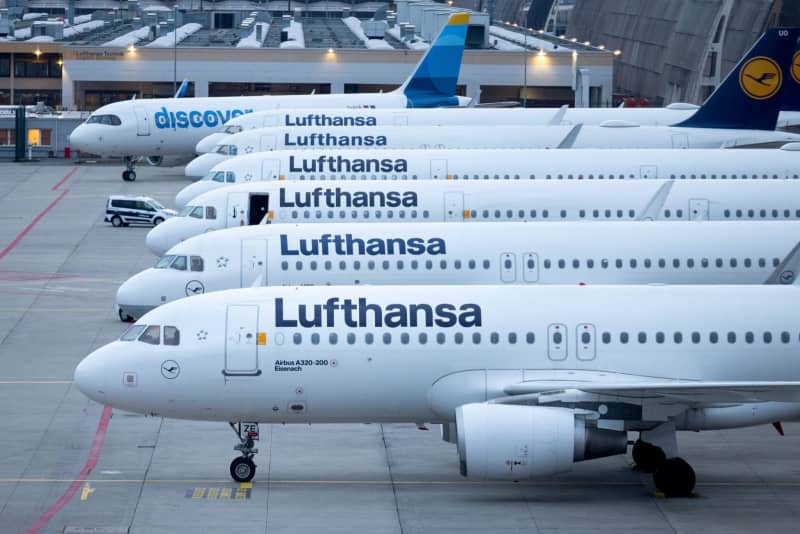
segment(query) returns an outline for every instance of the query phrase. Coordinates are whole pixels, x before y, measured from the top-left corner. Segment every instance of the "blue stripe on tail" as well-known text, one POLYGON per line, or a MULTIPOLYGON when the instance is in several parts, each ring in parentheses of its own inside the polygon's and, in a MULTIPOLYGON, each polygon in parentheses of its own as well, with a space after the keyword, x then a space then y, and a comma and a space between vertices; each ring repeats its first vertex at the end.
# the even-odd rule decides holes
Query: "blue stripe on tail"
POLYGON ((462 59, 469 19, 468 13, 458 13, 452 15, 411 76, 402 87, 403 93, 408 98, 407 107, 422 108, 448 106, 458 106, 458 100, 455 95, 462 59))
POLYGON ((784 92, 793 86, 792 74, 790 66, 792 56, 797 49, 797 42, 800 31, 796 28, 771 28, 766 31, 695 114, 675 126, 709 128, 775 130, 784 92))

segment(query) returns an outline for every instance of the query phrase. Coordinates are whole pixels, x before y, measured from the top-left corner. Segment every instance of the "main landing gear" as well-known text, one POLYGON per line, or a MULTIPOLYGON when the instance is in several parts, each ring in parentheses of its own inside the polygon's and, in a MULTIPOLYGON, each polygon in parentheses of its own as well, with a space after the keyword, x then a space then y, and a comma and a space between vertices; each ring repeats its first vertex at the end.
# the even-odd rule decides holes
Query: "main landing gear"
POLYGON ((664 450, 660 447, 645 441, 640 438, 633 444, 632 455, 638 469, 644 472, 653 474, 653 481, 658 490, 668 497, 690 497, 693 491, 696 483, 696 478, 694 470, 686 461, 679 457, 668 458, 664 450))
POLYGON ((122 179, 125 181, 135 181, 136 177, 136 174, 134 170, 135 166, 135 162, 134 158, 130 156, 127 156, 124 158, 126 166, 126 170, 122 174, 122 179))
POLYGON ((242 432, 242 423, 236 423, 230 422, 229 424, 233 431, 236 433, 240 443, 234 446, 234 450, 241 452, 241 455, 233 460, 230 465, 230 473, 233 480, 240 483, 245 482, 249 482, 254 478, 256 470, 256 465, 252 458, 259 451, 254 446, 254 441, 248 432, 242 432))

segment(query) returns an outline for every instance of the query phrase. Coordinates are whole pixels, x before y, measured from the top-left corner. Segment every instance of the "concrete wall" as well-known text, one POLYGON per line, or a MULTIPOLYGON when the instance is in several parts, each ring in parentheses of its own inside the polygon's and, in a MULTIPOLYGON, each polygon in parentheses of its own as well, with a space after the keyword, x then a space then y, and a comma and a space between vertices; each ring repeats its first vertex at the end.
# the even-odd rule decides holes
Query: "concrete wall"
MULTIPOLYGON (((699 88, 707 49, 718 18, 724 7, 725 0, 579 0, 571 17, 567 36, 602 44, 611 49, 620 49, 622 53, 615 62, 615 93, 649 98, 653 105, 663 105, 678 101, 691 101, 698 104, 703 95, 699 88)), ((721 48, 721 77, 728 72, 762 32, 774 0, 734 0, 721 48)))

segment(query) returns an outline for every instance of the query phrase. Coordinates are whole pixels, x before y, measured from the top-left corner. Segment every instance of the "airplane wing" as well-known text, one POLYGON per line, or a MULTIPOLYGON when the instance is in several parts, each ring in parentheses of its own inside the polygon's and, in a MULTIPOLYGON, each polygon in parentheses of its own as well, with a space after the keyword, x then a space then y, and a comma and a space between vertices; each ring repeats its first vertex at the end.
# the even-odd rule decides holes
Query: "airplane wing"
POLYGON ((682 403, 695 404, 754 403, 771 401, 784 402, 800 402, 800 382, 715 381, 666 381, 656 380, 650 381, 637 380, 627 383, 580 381, 528 381, 514 384, 504 389, 508 397, 493 400, 493 402, 513 404, 535 401, 539 403, 565 401, 564 397, 579 396, 583 394, 615 397, 619 399, 642 400, 671 400, 682 403))

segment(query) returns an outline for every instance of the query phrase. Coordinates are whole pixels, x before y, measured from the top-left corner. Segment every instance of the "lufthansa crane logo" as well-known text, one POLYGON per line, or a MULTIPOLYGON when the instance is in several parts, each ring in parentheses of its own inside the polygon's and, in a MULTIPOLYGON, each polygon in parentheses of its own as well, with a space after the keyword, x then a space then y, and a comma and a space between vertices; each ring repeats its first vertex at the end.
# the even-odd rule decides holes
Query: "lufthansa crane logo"
POLYGON ((766 57, 760 56, 751 59, 744 64, 739 73, 739 80, 742 90, 751 98, 758 100, 766 100, 777 94, 781 87, 782 83, 782 74, 779 65, 773 60, 766 57))
POLYGON ((796 83, 800 84, 800 51, 797 51, 793 57, 792 63, 791 70, 792 77, 796 83))
POLYGON ((173 379, 177 378, 180 372, 180 368, 177 362, 173 360, 167 360, 162 363, 161 368, 161 372, 165 379, 173 379))

